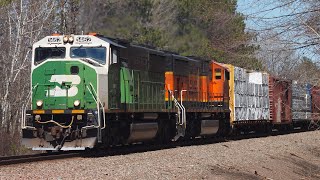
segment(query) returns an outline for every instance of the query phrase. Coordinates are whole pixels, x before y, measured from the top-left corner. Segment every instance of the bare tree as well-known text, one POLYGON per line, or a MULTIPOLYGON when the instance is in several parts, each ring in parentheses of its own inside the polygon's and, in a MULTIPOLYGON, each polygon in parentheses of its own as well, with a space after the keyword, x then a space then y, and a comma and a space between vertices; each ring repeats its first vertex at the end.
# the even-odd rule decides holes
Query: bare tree
POLYGON ((295 67, 300 63, 300 58, 298 54, 293 50, 292 50, 290 45, 278 43, 281 41, 280 37, 276 36, 272 36, 273 32, 270 32, 264 36, 268 36, 266 37, 259 37, 265 40, 256 43, 260 47, 258 51, 256 51, 256 57, 263 62, 264 67, 272 74, 276 76, 281 77, 286 79, 290 79, 295 72, 294 71, 295 67))
MULTIPOLYGON (((304 56, 316 63, 314 65, 319 67, 320 43, 320 26, 319 22, 320 12, 320 1, 316 0, 256 0, 246 4, 246 7, 242 7, 243 11, 246 15, 248 23, 252 25, 247 29, 256 33, 258 36, 256 43, 261 47, 261 51, 258 54, 259 58, 263 59, 270 71, 280 76, 294 78, 305 77, 306 72, 298 71, 296 67, 300 65, 305 66, 304 56), (305 75, 298 74, 300 73, 305 75)), ((315 73, 308 78, 314 82, 314 81, 317 74, 315 73)), ((297 68, 301 70, 302 68, 297 68)))
POLYGON ((0 89, 0 142, 0 154, 13 153, 18 150, 13 146, 19 144, 20 128, 21 107, 27 102, 27 97, 30 90, 30 75, 30 70, 31 47, 34 41, 40 38, 43 34, 45 32, 51 31, 50 23, 55 5, 55 2, 48 0, 43 1, 37 0, 13 0, 0 7, 0 19, 1 25, 0 32, 0 65, 0 72, 1 76, 0 81, 2 85, 0 89))

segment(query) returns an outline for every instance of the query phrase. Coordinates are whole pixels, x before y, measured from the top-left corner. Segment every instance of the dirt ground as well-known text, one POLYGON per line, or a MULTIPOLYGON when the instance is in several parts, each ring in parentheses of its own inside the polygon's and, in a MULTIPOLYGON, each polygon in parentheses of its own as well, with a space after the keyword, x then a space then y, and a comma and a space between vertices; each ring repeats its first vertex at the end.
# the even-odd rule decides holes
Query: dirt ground
POLYGON ((113 179, 220 179, 282 179, 320 179, 320 131, 314 131, 310 132, 298 133, 293 134, 249 139, 204 145, 180 147, 169 149, 112 156, 93 158, 85 158, 81 157, 77 158, 47 161, 5 166, 0 167, 0 180, 5 179, 113 179))

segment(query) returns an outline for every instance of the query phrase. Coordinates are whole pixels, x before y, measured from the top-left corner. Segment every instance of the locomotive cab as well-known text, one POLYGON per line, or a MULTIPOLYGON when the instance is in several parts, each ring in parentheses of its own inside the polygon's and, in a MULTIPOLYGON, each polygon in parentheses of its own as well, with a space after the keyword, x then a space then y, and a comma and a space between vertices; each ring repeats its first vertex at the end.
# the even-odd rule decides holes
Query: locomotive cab
POLYGON ((82 150, 86 148, 93 148, 97 142, 101 142, 101 132, 105 127, 105 117, 104 108, 107 104, 108 100, 108 90, 107 86, 109 65, 110 61, 116 62, 116 48, 125 48, 106 38, 92 35, 52 35, 44 38, 33 45, 31 80, 32 85, 30 95, 28 98, 31 103, 31 107, 24 107, 24 115, 22 121, 22 128, 23 136, 22 143, 34 150, 82 150), (102 85, 106 86, 106 88, 98 88, 102 85))

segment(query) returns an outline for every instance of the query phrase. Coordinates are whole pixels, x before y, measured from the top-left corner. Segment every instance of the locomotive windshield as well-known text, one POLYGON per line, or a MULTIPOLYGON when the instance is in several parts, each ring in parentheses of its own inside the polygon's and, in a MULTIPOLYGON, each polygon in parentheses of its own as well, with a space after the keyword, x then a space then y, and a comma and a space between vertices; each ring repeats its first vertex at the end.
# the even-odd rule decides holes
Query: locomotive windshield
POLYGON ((73 58, 90 58, 96 61, 101 64, 105 64, 106 62, 106 48, 104 47, 72 47, 70 57, 73 58))
POLYGON ((65 58, 66 52, 66 48, 62 47, 39 47, 35 49, 35 60, 34 58, 35 63, 39 63, 44 60, 51 58, 65 58))

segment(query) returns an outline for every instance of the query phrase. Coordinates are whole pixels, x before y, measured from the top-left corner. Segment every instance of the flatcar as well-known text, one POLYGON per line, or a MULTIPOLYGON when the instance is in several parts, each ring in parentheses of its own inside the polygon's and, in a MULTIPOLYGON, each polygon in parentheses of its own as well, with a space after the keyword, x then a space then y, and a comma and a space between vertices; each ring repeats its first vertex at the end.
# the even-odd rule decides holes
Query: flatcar
POLYGON ((293 81, 292 84, 292 108, 291 106, 292 112, 292 117, 293 125, 295 126, 299 126, 305 128, 307 128, 312 118, 312 110, 311 91, 311 87, 313 87, 309 84, 299 83, 297 81, 293 81))
POLYGON ((230 122, 231 130, 238 133, 243 132, 257 131, 262 131, 267 130, 271 123, 270 115, 269 100, 269 74, 264 72, 252 71, 247 70, 243 68, 238 67, 231 65, 227 65, 230 71, 229 89, 230 103, 230 108, 231 112, 230 117, 230 122))
POLYGON ((229 70, 226 66, 215 62, 194 57, 186 57, 144 46, 132 44, 122 40, 108 38, 94 33, 86 35, 63 35, 55 34, 46 37, 35 43, 32 48, 31 85, 29 100, 31 107, 27 105, 23 107, 22 128, 22 142, 25 146, 34 150, 82 150, 99 146, 110 146, 128 144, 139 142, 154 141, 162 143, 183 138, 189 139, 200 136, 210 136, 227 133, 230 121, 228 82, 229 70))

